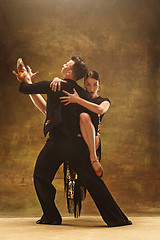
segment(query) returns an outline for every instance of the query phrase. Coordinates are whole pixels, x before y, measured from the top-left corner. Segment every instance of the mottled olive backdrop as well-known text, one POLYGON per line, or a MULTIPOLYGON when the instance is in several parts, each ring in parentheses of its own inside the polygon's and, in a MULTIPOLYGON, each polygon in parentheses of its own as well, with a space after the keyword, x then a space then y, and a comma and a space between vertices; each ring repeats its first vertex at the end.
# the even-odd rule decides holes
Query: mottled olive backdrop
MULTIPOLYGON (((54 76, 60 76, 61 65, 73 55, 80 55, 86 62, 90 68, 99 71, 101 78, 101 96, 110 98, 112 104, 110 110, 105 116, 102 126, 102 133, 101 137, 103 145, 102 163, 104 168, 104 180, 118 203, 126 213, 160 213, 160 195, 159 128, 160 113, 159 108, 160 52, 160 0, 32 0, 0 0, 0 67, 1 71, 0 88, 0 196, 0 210, 2 215, 11 213, 16 216, 22 214, 26 216, 33 216, 42 214, 34 190, 32 178, 34 165, 38 154, 45 142, 42 129, 44 117, 32 104, 28 96, 18 92, 19 83, 12 74, 12 70, 16 68, 16 59, 22 57, 25 63, 30 65, 34 71, 40 70, 40 75, 33 81, 44 80, 52 80, 54 76)), ((63 188, 63 173, 61 168, 55 180, 55 184, 58 190, 56 201, 63 216, 67 214, 63 188)), ((88 195, 83 205, 83 214, 94 214, 98 213, 91 199, 88 195)))

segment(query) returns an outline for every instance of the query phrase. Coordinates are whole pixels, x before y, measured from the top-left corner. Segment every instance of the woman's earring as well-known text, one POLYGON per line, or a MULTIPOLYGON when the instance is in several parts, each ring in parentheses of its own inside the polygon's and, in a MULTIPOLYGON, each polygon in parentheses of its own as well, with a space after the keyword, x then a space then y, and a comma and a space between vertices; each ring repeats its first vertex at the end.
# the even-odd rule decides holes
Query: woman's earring
POLYGON ((102 91, 101 90, 101 87, 99 86, 98 92, 102 91))

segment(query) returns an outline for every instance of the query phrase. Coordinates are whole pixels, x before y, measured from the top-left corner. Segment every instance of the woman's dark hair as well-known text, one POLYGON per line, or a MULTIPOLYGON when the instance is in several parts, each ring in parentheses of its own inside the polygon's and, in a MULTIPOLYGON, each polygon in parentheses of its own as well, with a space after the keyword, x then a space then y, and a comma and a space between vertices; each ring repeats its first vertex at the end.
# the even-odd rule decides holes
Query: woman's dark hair
POLYGON ((70 59, 73 60, 75 62, 72 67, 73 77, 74 75, 75 80, 78 80, 82 78, 87 74, 88 70, 87 66, 83 60, 78 56, 74 56, 70 59))
POLYGON ((100 77, 98 73, 95 71, 90 71, 85 75, 84 79, 84 83, 85 83, 88 77, 95 79, 98 81, 99 81, 100 84, 100 77))

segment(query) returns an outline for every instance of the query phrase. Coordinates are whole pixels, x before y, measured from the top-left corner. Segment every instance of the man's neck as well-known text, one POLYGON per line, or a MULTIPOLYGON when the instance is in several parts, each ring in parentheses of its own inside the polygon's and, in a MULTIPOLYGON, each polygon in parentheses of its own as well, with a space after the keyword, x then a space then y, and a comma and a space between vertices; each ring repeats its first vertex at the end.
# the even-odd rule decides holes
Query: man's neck
POLYGON ((64 79, 68 79, 72 80, 76 82, 78 80, 75 79, 71 76, 65 76, 67 75, 63 76, 64 79))
POLYGON ((76 82, 78 80, 76 80, 72 78, 67 78, 76 82))

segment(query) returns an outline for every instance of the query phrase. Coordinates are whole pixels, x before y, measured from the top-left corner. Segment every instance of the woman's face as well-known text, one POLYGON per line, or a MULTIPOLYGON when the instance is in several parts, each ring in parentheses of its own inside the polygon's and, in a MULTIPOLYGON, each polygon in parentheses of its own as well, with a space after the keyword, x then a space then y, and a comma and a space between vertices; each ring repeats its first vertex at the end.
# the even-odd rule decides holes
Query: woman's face
POLYGON ((95 98, 98 97, 97 91, 98 93, 99 85, 100 85, 98 80, 88 77, 85 82, 84 85, 86 89, 89 93, 91 97, 91 98, 95 98))

